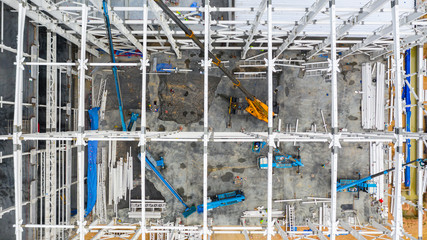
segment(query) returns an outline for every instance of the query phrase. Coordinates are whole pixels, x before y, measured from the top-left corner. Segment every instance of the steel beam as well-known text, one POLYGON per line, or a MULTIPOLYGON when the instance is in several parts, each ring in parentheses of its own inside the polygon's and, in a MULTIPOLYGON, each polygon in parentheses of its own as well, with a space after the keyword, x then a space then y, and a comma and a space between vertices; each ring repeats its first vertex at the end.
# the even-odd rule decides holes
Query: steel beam
POLYGON ((24 6, 25 2, 20 2, 18 5, 18 21, 17 44, 15 87, 15 102, 14 109, 13 132, 13 144, 14 174, 15 208, 15 230, 16 240, 22 240, 22 226, 23 222, 22 215, 22 166, 23 168, 22 159, 22 143, 20 137, 22 134, 22 118, 23 88, 23 73, 24 67, 22 63, 24 62, 23 52, 24 32, 26 13, 26 9, 24 6))
MULTIPOLYGON (((141 52, 143 52, 143 47, 130 31, 123 23, 123 21, 115 12, 111 10, 111 7, 109 7, 109 11, 111 23, 116 27, 118 31, 126 37, 131 43, 134 46, 141 52)), ((90 1, 95 7, 101 11, 102 11, 103 7, 102 0, 90 0, 90 1)))
MULTIPOLYGON (((384 26, 376 30, 373 34, 369 36, 360 43, 354 45, 347 51, 346 51, 342 54, 342 58, 343 58, 371 44, 383 37, 388 35, 394 31, 394 24, 389 24, 391 25, 384 26)), ((396 20, 392 22, 398 22, 398 27, 404 26, 411 23, 413 21, 417 19, 425 14, 425 10, 422 10, 420 6, 420 9, 416 9, 413 13, 404 16, 399 19, 399 16, 397 12, 396 20)), ((423 6, 425 5, 420 5, 423 6)))
MULTIPOLYGON (((354 15, 347 19, 345 23, 339 26, 336 32, 337 32, 337 38, 341 38, 344 34, 348 34, 348 31, 356 25, 360 23, 373 13, 375 12, 382 7, 385 3, 391 1, 389 0, 371 0, 361 8, 360 12, 358 14, 354 15)), ((313 50, 310 51, 307 55, 307 59, 309 59, 324 49, 331 44, 331 38, 329 37, 323 41, 323 43, 316 45, 313 50)))
POLYGON ((331 49, 330 56, 331 82, 331 96, 332 100, 331 109, 331 131, 332 135, 331 150, 331 211, 330 215, 331 220, 330 237, 331 240, 335 240, 337 229, 336 215, 337 207, 337 173, 338 151, 339 145, 338 138, 339 140, 338 129, 338 104, 337 81, 338 63, 337 59, 336 42, 336 21, 335 0, 329 0, 330 28, 331 49))
POLYGON ((242 54, 241 57, 242 59, 246 59, 246 55, 253 41, 253 38, 256 32, 259 25, 261 19, 265 11, 267 4, 267 0, 262 0, 259 6, 254 20, 251 25, 252 25, 250 30, 249 33, 248 37, 245 41, 245 45, 243 48, 242 54))
MULTIPOLYGON (((400 36, 399 32, 401 23, 401 20, 399 24, 399 9, 398 0, 391 0, 392 16, 392 28, 394 43, 394 63, 393 67, 395 75, 394 85, 395 103, 394 111, 395 123, 396 142, 394 146, 395 148, 395 173, 400 173, 401 172, 404 155, 403 150, 403 137, 401 133, 403 132, 402 115, 403 111, 402 106, 402 81, 400 48, 400 36)), ((401 174, 394 174, 394 202, 393 213, 394 221, 393 234, 392 238, 395 240, 399 240, 401 236, 402 226, 402 221, 401 184, 401 174)))
POLYGON ((304 29, 316 16, 325 6, 328 1, 329 0, 317 0, 310 8, 305 14, 298 22, 291 31, 287 38, 275 53, 275 58, 278 58, 293 42, 297 37, 304 29))
POLYGON ((340 221, 340 225, 346 230, 353 236, 358 240, 366 240, 366 238, 361 235, 358 230, 353 229, 350 225, 343 221, 340 221))
POLYGON ((152 0, 148 0, 151 11, 153 13, 159 24, 162 28, 170 44, 172 49, 175 53, 178 59, 182 59, 182 54, 177 44, 177 42, 173 36, 173 34, 169 26, 169 24, 166 17, 165 16, 162 12, 161 8, 152 0))

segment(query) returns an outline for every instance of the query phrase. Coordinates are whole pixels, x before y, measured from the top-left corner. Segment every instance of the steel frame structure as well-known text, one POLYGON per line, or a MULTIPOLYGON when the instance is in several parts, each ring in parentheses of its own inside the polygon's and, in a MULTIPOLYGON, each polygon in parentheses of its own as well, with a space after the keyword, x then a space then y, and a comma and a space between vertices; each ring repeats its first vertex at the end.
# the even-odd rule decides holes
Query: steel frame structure
MULTIPOLYGON (((403 154, 402 147, 403 139, 416 139, 418 143, 418 156, 422 157, 423 144, 427 146, 427 134, 423 133, 420 120, 417 133, 405 133, 402 128, 402 111, 401 92, 396 90, 394 114, 396 123, 395 132, 364 132, 360 133, 340 132, 338 128, 337 74, 338 70, 337 47, 338 39, 354 25, 382 6, 385 1, 378 0, 363 8, 371 9, 365 13, 353 15, 350 26, 344 25, 336 29, 337 24, 335 0, 327 0, 330 29, 330 34, 318 34, 327 38, 323 41, 299 39, 300 43, 308 45, 301 47, 295 45, 305 25, 310 23, 326 1, 320 1, 301 19, 301 23, 292 30, 293 34, 289 41, 282 42, 283 32, 273 30, 273 13, 290 10, 277 8, 273 9, 272 0, 266 0, 267 18, 267 31, 260 31, 259 35, 255 36, 256 31, 250 31, 255 43, 268 44, 253 49, 267 49, 268 120, 268 132, 213 132, 209 130, 208 115, 208 77, 211 61, 206 53, 203 61, 204 73, 204 132, 147 132, 146 101, 141 102, 141 132, 95 131, 85 130, 85 83, 87 66, 112 67, 110 63, 88 63, 87 52, 95 56, 100 54, 90 45, 105 46, 105 41, 98 31, 96 18, 87 16, 89 12, 100 12, 100 1, 92 0, 91 7, 84 4, 73 6, 43 2, 43 9, 52 9, 63 15, 70 12, 79 12, 78 19, 62 19, 61 23, 68 24, 73 30, 67 31, 55 24, 55 21, 25 1, 3 0, 7 5, 18 10, 18 33, 16 55, 16 72, 13 135, 0 136, 0 140, 13 141, 13 152, 15 183, 15 226, 16 239, 21 240, 23 228, 36 228, 51 229, 46 237, 56 236, 54 229, 77 229, 79 239, 83 240, 87 232, 93 229, 128 229, 135 230, 135 236, 161 232, 177 229, 201 235, 208 240, 208 235, 226 233, 266 234, 268 240, 277 232, 285 239, 290 235, 307 234, 316 235, 323 239, 328 233, 332 240, 339 234, 348 233, 360 239, 373 234, 382 235, 385 230, 376 231, 365 231, 352 229, 346 223, 341 223, 344 229, 340 229, 336 220, 337 197, 336 192, 339 148, 342 142, 385 142, 394 143, 396 151, 395 158, 396 172, 400 171, 403 154), (85 144, 87 140, 110 141, 138 141, 141 149, 141 157, 145 158, 146 142, 188 142, 203 141, 203 195, 204 211, 202 228, 194 226, 176 227, 165 226, 151 227, 146 226, 145 209, 142 208, 139 227, 134 225, 116 226, 87 225, 84 216, 84 172, 85 144), (236 227, 229 229, 222 227, 209 227, 207 216, 207 190, 208 146, 209 142, 254 142, 263 141, 268 142, 267 199, 268 216, 266 228, 236 227), (331 154, 331 224, 326 231, 319 230, 311 223, 313 231, 307 232, 274 230, 276 224, 272 218, 272 169, 273 149, 279 142, 322 142, 330 144, 331 154), (318 133, 302 132, 286 133, 273 131, 273 74, 276 57, 286 49, 329 51, 330 55, 332 114, 331 133, 318 133), (22 141, 49 141, 51 146, 46 148, 46 172, 55 158, 57 148, 54 141, 67 141, 67 150, 71 147, 71 141, 77 148, 78 198, 78 220, 74 226, 67 219, 67 225, 56 225, 54 216, 56 208, 46 209, 44 225, 23 223, 22 215, 22 183, 22 141), (22 134, 23 83, 23 70, 25 66, 38 66, 43 65, 48 67, 48 92, 47 117, 51 119, 47 125, 51 132, 22 134), (77 63, 57 63, 54 57, 53 35, 48 35, 50 53, 46 61, 26 62, 23 47, 25 20, 27 16, 80 47, 80 57, 77 63), (77 67, 79 96, 77 109, 78 119, 78 131, 56 132, 56 98, 54 89, 56 85, 56 69, 59 66, 77 67), (278 50, 274 58, 273 50, 278 50), (78 39, 74 34, 81 34, 78 39)), ((117 63, 113 65, 140 67, 142 78, 142 99, 146 99, 148 52, 171 50, 169 46, 156 47, 147 45, 159 31, 148 31, 148 24, 159 24, 154 19, 148 20, 148 4, 145 0, 142 7, 114 7, 110 9, 114 16, 115 34, 126 36, 115 38, 125 48, 135 48, 142 52, 143 58, 140 63, 117 63), (130 19, 121 20, 113 11, 142 11, 143 21, 134 21, 130 19), (126 24, 143 23, 143 31, 130 31, 126 24), (135 38, 141 33, 142 39, 135 38)), ((402 75, 400 65, 400 36, 404 35, 407 39, 418 34, 401 32, 401 27, 414 21, 424 13, 426 9, 400 15, 398 0, 391 0, 392 24, 381 28, 376 34, 360 41, 346 48, 345 56, 361 51, 366 53, 382 51, 392 45, 395 59, 393 68, 395 73, 394 85, 397 90, 402 88, 402 75), (392 31, 392 42, 383 40, 392 31), (375 43, 374 47, 367 46, 375 43)), ((234 37, 226 39, 218 35, 226 33, 221 29, 238 22, 234 21, 223 22, 210 19, 210 13, 217 11, 227 11, 234 12, 248 10, 244 8, 218 8, 209 6, 208 0, 206 6, 197 8, 175 8, 187 11, 199 11, 205 13, 204 29, 194 33, 204 36, 205 51, 213 43, 222 43, 237 44, 224 49, 245 49, 238 43, 244 43, 243 32, 237 28, 229 34, 234 37)), ((395 187, 394 198, 395 202, 393 231, 386 231, 396 240, 403 235, 401 211, 401 187, 398 183, 395 187)), ((419 238, 422 238, 422 192, 421 185, 423 170, 418 168, 418 184, 419 238)), ((171 35, 182 50, 194 48, 182 37, 182 32, 171 29, 171 35)), ((141 194, 145 195, 145 161, 141 161, 141 194)), ((48 174, 46 191, 53 192, 57 191, 53 180, 54 175, 48 174)), ((418 93, 418 119, 423 119, 423 94, 418 93)), ((418 64, 418 78, 422 80, 423 74, 422 64, 418 64)), ((70 167, 71 151, 67 151, 67 168, 70 167)), ((54 206, 54 199, 46 199, 46 206, 54 206)), ((395 182, 400 183, 401 174, 395 174, 395 182)), ((141 205, 145 205, 145 197, 142 197, 141 205)), ((417 49, 422 56, 422 46, 417 49)), ((218 46, 213 46, 214 50, 223 48, 218 46)), ((71 185, 71 179, 67 179, 67 185, 71 185)), ((374 227, 382 228, 375 222, 374 227)), ((311 33, 304 33, 305 38, 311 33)))

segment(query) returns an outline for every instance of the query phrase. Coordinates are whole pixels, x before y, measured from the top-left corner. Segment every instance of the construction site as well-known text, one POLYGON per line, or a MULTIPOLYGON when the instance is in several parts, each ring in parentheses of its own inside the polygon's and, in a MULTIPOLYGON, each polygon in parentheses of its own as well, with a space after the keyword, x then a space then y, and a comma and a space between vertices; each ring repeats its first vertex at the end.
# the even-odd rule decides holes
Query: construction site
POLYGON ((152 0, 0 0, 0 240, 89 239, 196 240, 275 240, 318 239, 322 240, 427 239, 427 0, 152 0))

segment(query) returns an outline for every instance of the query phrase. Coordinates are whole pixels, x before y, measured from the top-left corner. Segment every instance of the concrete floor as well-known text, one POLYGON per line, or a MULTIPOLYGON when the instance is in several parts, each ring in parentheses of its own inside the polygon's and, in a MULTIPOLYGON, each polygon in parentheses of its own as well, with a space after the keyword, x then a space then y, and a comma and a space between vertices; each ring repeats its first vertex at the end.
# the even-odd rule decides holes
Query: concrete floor
MULTIPOLYGON (((239 224, 244 211, 267 205, 267 172, 256 167, 256 157, 267 154, 267 148, 256 154, 251 151, 252 143, 209 143, 209 162, 208 194, 213 195, 239 189, 245 193, 246 200, 242 203, 210 211, 209 215, 215 225, 232 225, 239 224), (237 176, 244 179, 243 185, 235 185, 234 180, 237 176)), ((330 84, 321 77, 302 77, 299 68, 283 67, 281 74, 275 75, 274 87, 279 89, 275 97, 280 109, 278 116, 274 121, 274 126, 277 130, 278 119, 282 119, 282 132, 289 123, 294 132, 297 118, 299 122, 298 131, 310 131, 312 123, 317 125, 317 130, 323 132, 320 110, 323 110, 328 127, 330 127, 330 113, 331 109, 330 84)), ((330 197, 330 151, 327 143, 299 143, 302 161, 305 166, 300 169, 300 174, 296 174, 296 169, 275 169, 273 179, 273 199, 288 199, 312 197, 330 197), (322 168, 323 163, 326 167, 322 168)), ((148 143, 148 151, 156 158, 163 156, 167 167, 160 171, 183 197, 188 206, 202 204, 203 182, 202 170, 203 148, 202 143, 148 143)), ((341 60, 341 65, 347 65, 338 77, 339 106, 339 128, 362 132, 360 121, 361 117, 360 107, 361 95, 354 92, 361 90, 361 64, 370 60, 362 55, 341 60)), ((209 126, 215 131, 239 131, 243 128, 247 131, 266 131, 267 125, 249 115, 232 115, 232 127, 227 129, 228 113, 228 102, 219 95, 244 97, 239 90, 232 88, 232 83, 223 76, 216 90, 214 98, 209 107, 209 126)), ((365 176, 369 173, 369 144, 348 143, 343 145, 339 153, 338 178, 358 178, 356 171, 365 176)), ((358 211, 359 222, 366 223, 375 209, 371 207, 370 195, 360 192, 360 199, 355 199, 352 193, 338 193, 338 218, 347 216, 340 210, 346 210, 349 206, 358 211)), ((184 131, 202 131, 203 125, 202 119, 193 123, 181 124, 171 121, 159 120, 159 113, 165 109, 159 108, 159 112, 148 111, 147 124, 150 129, 172 131, 182 127, 184 131)), ((174 221, 186 209, 169 192, 166 188, 151 172, 147 170, 147 179, 158 191, 167 202, 167 213, 164 221, 174 221)), ((185 77, 173 75, 149 75, 147 104, 153 104, 154 99, 159 99, 161 78, 169 79, 179 77, 185 87, 185 77)), ((306 218, 312 218, 320 205, 296 203, 296 224, 305 225, 306 218)), ((242 84, 264 102, 267 98, 267 89, 266 80, 241 80, 242 84)), ((187 57, 193 63, 198 61, 198 54, 189 52, 179 61, 168 55, 155 54, 158 63, 168 61, 175 67, 181 67, 187 57)), ((118 113, 111 104, 108 111, 108 118, 104 126, 107 130, 120 123, 118 113)), ((124 75, 129 71, 127 83, 122 85, 122 92, 129 86, 137 86, 141 79, 134 70, 125 70, 124 75)), ((202 215, 194 214, 182 222, 186 224, 202 224, 202 215)), ((281 152, 295 155, 297 151, 293 143, 280 145, 281 152)), ((126 104, 139 96, 124 95, 123 100, 126 104)), ((284 210, 285 204, 276 202, 273 207, 279 210, 284 210)), ((260 225, 259 220, 249 220, 250 225, 260 225)), ((139 162, 135 162, 135 172, 139 175, 139 162)), ((231 67, 235 66, 231 53, 229 57, 231 67)), ((195 75, 199 70, 196 64, 192 65, 195 75)), ((214 69, 212 75, 218 76, 214 69)), ((110 80, 109 86, 115 87, 110 80)), ((131 111, 140 112, 139 108, 131 111)), ((150 193, 146 194, 152 199, 150 193)))

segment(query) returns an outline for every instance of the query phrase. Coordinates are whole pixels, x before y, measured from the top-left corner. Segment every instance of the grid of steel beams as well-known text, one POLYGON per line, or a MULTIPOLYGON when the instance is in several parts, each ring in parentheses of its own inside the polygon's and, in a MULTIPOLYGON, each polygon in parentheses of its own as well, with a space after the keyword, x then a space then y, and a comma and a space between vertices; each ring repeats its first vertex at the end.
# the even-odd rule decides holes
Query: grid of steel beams
MULTIPOLYGON (((143 160, 147 141, 179 141, 186 142, 203 141, 203 195, 204 211, 202 228, 188 226, 180 228, 202 235, 206 240, 210 234, 219 233, 226 228, 208 226, 207 213, 207 170, 209 157, 207 149, 209 142, 241 142, 267 141, 269 148, 268 157, 267 194, 268 223, 266 228, 235 227, 238 232, 265 233, 269 240, 276 233, 286 239, 288 234, 299 235, 298 231, 275 231, 272 216, 272 168, 273 148, 279 142, 329 142, 331 151, 331 224, 325 232, 312 227, 312 232, 303 232, 322 237, 330 234, 330 239, 343 232, 347 232, 360 239, 369 234, 388 235, 397 240, 404 234, 401 212, 401 185, 396 184, 394 194, 395 205, 392 231, 385 230, 377 222, 372 225, 380 231, 364 231, 352 229, 345 223, 340 223, 344 230, 340 229, 336 221, 337 198, 336 193, 340 142, 384 142, 395 143, 395 163, 398 173, 403 160, 402 139, 418 139, 418 156, 422 157, 423 144, 426 144, 427 134, 423 133, 421 123, 416 133, 406 133, 402 128, 402 111, 401 92, 396 90, 394 114, 396 125, 394 132, 365 132, 359 133, 339 132, 338 119, 337 76, 338 66, 337 51, 344 51, 344 56, 361 52, 375 57, 392 53, 395 59, 393 67, 395 78, 393 82, 396 89, 402 89, 402 76, 400 63, 401 37, 409 44, 414 42, 418 45, 424 43, 426 37, 419 37, 425 22, 417 19, 425 14, 425 4, 419 3, 415 8, 400 10, 398 0, 386 1, 382 0, 370 1, 359 9, 354 9, 350 17, 340 25, 336 17, 338 11, 344 11, 335 6, 335 0, 315 1, 303 11, 303 17, 295 20, 296 24, 291 30, 282 32, 274 26, 284 23, 274 19, 274 15, 289 11, 302 11, 297 9, 274 7, 272 0, 266 0, 266 8, 253 13, 255 21, 248 32, 237 27, 230 31, 228 26, 243 24, 233 20, 223 21, 209 19, 212 12, 224 12, 253 11, 253 9, 229 7, 219 8, 209 6, 209 0, 204 7, 193 8, 173 7, 173 11, 202 12, 207 20, 196 19, 191 15, 179 15, 180 18, 188 18, 187 24, 204 25, 194 33, 205 39, 205 49, 212 45, 213 49, 242 49, 246 55, 249 43, 257 43, 251 50, 267 50, 268 120, 267 132, 210 132, 208 120, 208 77, 211 61, 205 52, 203 61, 204 73, 204 132, 146 132, 146 101, 141 104, 141 132, 99 131, 85 131, 85 115, 84 98, 86 71, 88 66, 111 67, 110 63, 90 63, 87 54, 98 56, 97 47, 104 51, 107 43, 103 21, 99 16, 102 5, 99 0, 91 0, 91 5, 73 3, 64 1, 57 4, 49 1, 33 1, 1 0, 18 11, 18 26, 17 49, 1 45, 2 49, 16 53, 16 70, 13 135, 0 136, 0 140, 13 141, 13 151, 15 186, 15 225, 16 239, 21 240, 23 228, 45 228, 53 230, 45 232, 47 239, 56 235, 54 229, 76 229, 79 239, 83 240, 89 229, 119 228, 113 225, 103 226, 89 226, 84 217, 84 176, 85 142, 89 140, 108 141, 138 141, 143 160), (276 59, 284 50, 310 50, 308 57, 325 52, 330 55, 331 92, 332 104, 332 133, 273 132, 273 71, 276 59), (78 198, 78 222, 74 225, 55 225, 55 199, 46 198, 45 224, 41 225, 25 223, 22 218, 22 161, 22 142, 34 140, 50 142, 46 151, 46 164, 56 156, 56 141, 67 141, 77 147, 78 198), (79 96, 77 111, 77 131, 56 132, 56 106, 48 101, 49 131, 45 133, 22 133, 23 91, 23 66, 34 66, 45 65, 50 71, 48 82, 55 86, 56 67, 77 67, 79 96), (52 31, 48 37, 53 40, 52 34, 61 35, 80 48, 80 59, 74 63, 58 63, 51 56, 45 61, 26 61, 23 48, 25 21, 26 16, 52 31), (345 35, 367 34, 356 32, 349 33, 354 26, 359 24, 371 14, 381 10, 390 13, 393 22, 385 24, 366 37, 346 39, 345 35), (305 32, 304 28, 311 24, 329 24, 330 33, 324 34, 305 32), (322 23, 314 19, 320 11, 329 15, 329 20, 322 23), (267 29, 256 31, 265 10, 267 29), (65 30, 58 23, 67 25, 72 30, 65 30), (389 11, 382 9, 382 5, 389 5, 389 11), (54 11, 49 16, 42 11, 54 11), (232 36, 223 39, 224 33, 232 36), (221 43, 228 43, 222 48, 221 43)), ((137 63, 117 63, 116 66, 126 66, 141 67, 142 99, 146 99, 146 89, 148 54, 160 51, 178 53, 183 50, 195 48, 171 22, 155 13, 156 19, 148 19, 148 12, 157 10, 149 7, 144 0, 142 7, 112 7, 108 10, 113 14, 114 42, 121 49, 139 50, 143 55, 142 61, 137 63), (141 20, 129 19, 122 20, 114 11, 132 11, 141 13, 141 20), (164 26, 159 38, 170 45, 156 45, 150 43, 159 42, 158 31, 148 30, 148 24, 164 26), (143 24, 143 30, 131 30, 130 25, 143 24)), ((140 226, 130 226, 145 238, 146 233, 162 231, 175 227, 146 227, 145 211, 142 207, 140 226)), ((418 168, 418 206, 422 206, 421 185, 423 169, 418 168)), ((145 197, 145 161, 141 163, 141 192, 145 197)), ((422 58, 418 58, 418 79, 423 77, 422 58)), ((419 208, 419 236, 422 236, 422 207, 419 208)), ((423 95, 418 91, 418 109, 423 109, 423 95)), ((51 183, 46 191, 56 191, 56 185, 51 183)), ((395 182, 401 183, 400 174, 395 174, 395 182)), ((418 120, 423 119, 423 111, 418 111, 418 120)), ((45 181, 51 181, 55 177, 53 172, 45 181)), ((48 93, 54 102, 55 90, 48 93)), ((419 46, 418 50, 421 57, 423 47, 419 46)), ((48 51, 54 52, 56 48, 52 46, 48 51)), ((143 196, 142 205, 146 204, 143 196)))

